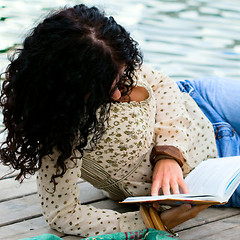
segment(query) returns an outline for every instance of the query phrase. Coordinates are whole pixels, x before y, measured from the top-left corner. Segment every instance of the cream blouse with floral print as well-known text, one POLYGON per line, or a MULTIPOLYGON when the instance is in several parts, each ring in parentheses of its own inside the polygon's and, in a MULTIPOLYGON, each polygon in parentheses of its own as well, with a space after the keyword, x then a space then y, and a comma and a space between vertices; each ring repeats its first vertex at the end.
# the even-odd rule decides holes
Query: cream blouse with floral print
MULTIPOLYGON (((182 168, 185 175, 199 163, 203 160, 210 157, 217 157, 217 150, 212 125, 189 95, 181 92, 175 82, 161 72, 153 71, 144 66, 138 73, 136 79, 137 85, 146 89, 149 95, 147 99, 141 102, 117 103, 112 104, 108 126, 103 136, 94 151, 84 153, 84 160, 80 159, 75 161, 67 160, 67 172, 62 177, 56 178, 57 185, 54 192, 50 177, 56 172, 55 163, 59 153, 55 150, 51 156, 45 156, 37 179, 38 183, 38 189, 44 216, 51 227, 61 232, 78 235, 85 237, 93 235, 110 233, 114 232, 139 230, 145 227, 138 211, 121 214, 112 210, 100 209, 87 205, 82 205, 78 199, 80 193, 76 184, 80 177, 84 177, 95 186, 104 189, 109 183, 112 187, 112 181, 117 183, 113 186, 121 193, 116 195, 109 191, 109 196, 115 199, 120 199, 126 196, 146 195, 151 193, 151 184, 152 168, 149 160, 149 156, 154 145, 172 145, 180 149, 186 161, 182 168), (98 180, 106 177, 106 182, 98 180)), ((80 157, 80 153, 75 150, 72 157, 80 157)), ((111 187, 104 190, 108 191, 111 187)))

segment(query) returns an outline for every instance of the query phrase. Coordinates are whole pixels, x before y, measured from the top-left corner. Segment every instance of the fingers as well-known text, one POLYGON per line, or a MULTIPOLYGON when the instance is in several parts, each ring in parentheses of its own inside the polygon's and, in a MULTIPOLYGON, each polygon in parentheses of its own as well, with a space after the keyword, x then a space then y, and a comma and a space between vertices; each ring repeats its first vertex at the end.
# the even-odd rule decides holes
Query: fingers
POLYGON ((159 181, 153 181, 151 190, 151 194, 152 196, 156 196, 160 194, 159 193, 161 186, 161 182, 159 181))
POLYGON ((159 195, 160 190, 162 189, 163 194, 165 195, 169 195, 171 194, 170 190, 172 189, 173 194, 179 194, 179 187, 177 183, 172 185, 168 185, 170 184, 167 182, 161 185, 159 182, 154 183, 156 184, 152 184, 151 194, 152 196, 156 196, 159 195))
POLYGON ((171 193, 170 194, 170 189, 169 180, 167 179, 163 179, 163 181, 159 180, 153 181, 152 185, 151 194, 152 196, 156 196, 159 195, 160 190, 162 189, 163 194, 166 195, 170 195, 171 193))
MULTIPOLYGON (((166 195, 170 195, 172 189, 173 194, 179 194, 179 186, 178 182, 174 179, 171 179, 167 177, 163 178, 155 179, 152 184, 151 195, 153 196, 155 196, 159 195, 160 190, 162 189, 163 194, 166 195)), ((184 180, 183 182, 185 183, 184 180)))
POLYGON ((188 193, 188 189, 186 184, 183 179, 180 179, 178 183, 176 180, 174 180, 164 179, 161 184, 161 180, 159 181, 154 181, 152 185, 151 194, 152 196, 156 196, 159 195, 161 188, 164 195, 170 195, 171 193, 171 189, 173 194, 178 194, 180 193, 179 189, 181 188, 183 192, 184 193, 188 193))
POLYGON ((170 184, 170 186, 172 190, 173 194, 180 194, 180 193, 179 189, 181 188, 184 194, 185 194, 189 193, 188 188, 184 180, 183 179, 179 179, 175 181, 172 181, 170 184))
POLYGON ((176 181, 172 181, 170 185, 170 186, 172 190, 173 194, 180 194, 180 193, 179 189, 181 188, 184 194, 185 194, 189 193, 188 188, 185 182, 182 178, 178 179, 176 181))
POLYGON ((171 190, 172 188, 172 193, 175 194, 179 194, 179 184, 178 183, 174 181, 171 185, 170 183, 171 190))
POLYGON ((179 180, 179 185, 183 192, 185 194, 189 193, 188 187, 187 186, 184 180, 182 179, 179 180))
POLYGON ((179 194, 180 187, 181 188, 182 188, 184 193, 188 193, 188 190, 183 178, 182 170, 178 163, 174 160, 170 159, 161 159, 163 160, 157 162, 153 170, 152 187, 151 194, 154 196, 159 195, 159 190, 160 192, 161 188, 164 195, 170 195, 171 193, 171 189, 173 194, 179 194))
POLYGON ((171 194, 170 191, 170 183, 168 182, 170 182, 169 178, 165 178, 164 177, 163 182, 161 187, 164 195, 170 195, 171 194))

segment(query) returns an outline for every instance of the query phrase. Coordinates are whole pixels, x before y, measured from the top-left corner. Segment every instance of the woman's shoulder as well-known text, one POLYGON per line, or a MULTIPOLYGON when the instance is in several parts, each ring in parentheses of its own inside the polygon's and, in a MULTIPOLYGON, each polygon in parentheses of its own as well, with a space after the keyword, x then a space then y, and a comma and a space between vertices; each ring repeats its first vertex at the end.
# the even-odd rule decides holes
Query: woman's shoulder
POLYGON ((137 81, 141 83, 142 82, 146 82, 152 87, 161 84, 163 88, 166 84, 168 86, 170 85, 174 85, 176 84, 175 81, 170 78, 164 71, 155 69, 150 65, 146 64, 143 64, 139 70, 137 71, 136 76, 137 81))
POLYGON ((136 73, 136 75, 140 77, 147 76, 154 74, 156 72, 157 72, 154 68, 147 64, 142 64, 141 66, 136 73))

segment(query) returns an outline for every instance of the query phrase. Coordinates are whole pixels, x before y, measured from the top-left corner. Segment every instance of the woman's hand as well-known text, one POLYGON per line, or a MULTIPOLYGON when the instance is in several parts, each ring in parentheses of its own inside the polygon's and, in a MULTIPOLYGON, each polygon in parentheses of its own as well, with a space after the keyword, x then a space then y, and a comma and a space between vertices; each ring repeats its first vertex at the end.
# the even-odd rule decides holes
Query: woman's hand
POLYGON ((170 209, 163 211, 160 216, 163 223, 168 229, 171 229, 184 222, 195 217, 203 210, 209 207, 211 205, 198 205, 193 207, 189 204, 182 204, 182 205, 178 207, 174 207, 170 209))
POLYGON ((183 193, 188 193, 187 185, 184 181, 182 172, 181 168, 178 163, 178 162, 172 159, 162 159, 158 161, 154 167, 153 172, 152 184, 151 195, 154 196, 160 195, 159 194, 160 189, 162 189, 164 195, 168 195, 171 194, 171 188, 173 193, 174 194, 179 194, 179 187, 182 189, 183 193))

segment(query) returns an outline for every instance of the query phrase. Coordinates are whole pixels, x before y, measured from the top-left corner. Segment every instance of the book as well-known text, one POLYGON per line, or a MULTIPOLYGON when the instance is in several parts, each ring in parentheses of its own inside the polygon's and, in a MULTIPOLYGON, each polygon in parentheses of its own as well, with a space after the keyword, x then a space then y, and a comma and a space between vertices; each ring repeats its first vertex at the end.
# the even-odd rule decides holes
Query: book
POLYGON ((236 156, 232 157, 214 158, 202 161, 197 167, 190 172, 184 180, 188 186, 189 194, 173 194, 169 195, 149 196, 145 196, 129 197, 120 203, 130 203, 153 202, 159 202, 160 204, 173 205, 179 205, 183 203, 216 205, 217 204, 223 204, 227 202, 240 183, 240 156, 236 156))

